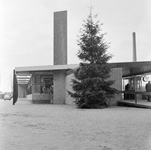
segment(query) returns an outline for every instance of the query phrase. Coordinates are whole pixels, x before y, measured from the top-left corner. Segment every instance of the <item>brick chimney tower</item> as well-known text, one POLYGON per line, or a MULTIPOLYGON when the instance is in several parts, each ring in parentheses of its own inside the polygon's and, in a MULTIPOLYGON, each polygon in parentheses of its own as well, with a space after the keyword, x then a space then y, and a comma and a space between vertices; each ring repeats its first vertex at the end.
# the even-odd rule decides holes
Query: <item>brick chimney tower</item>
POLYGON ((58 12, 54 12, 54 59, 53 57, 54 61, 54 65, 63 65, 67 64, 67 11, 60 11, 58 12))

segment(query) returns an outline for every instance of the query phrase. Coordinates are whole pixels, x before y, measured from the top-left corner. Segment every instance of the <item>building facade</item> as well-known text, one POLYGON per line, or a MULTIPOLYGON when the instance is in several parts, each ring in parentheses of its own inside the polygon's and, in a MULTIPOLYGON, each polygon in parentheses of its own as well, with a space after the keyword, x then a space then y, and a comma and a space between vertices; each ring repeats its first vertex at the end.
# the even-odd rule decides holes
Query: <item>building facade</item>
MULTIPOLYGON (((69 96, 68 91, 72 91, 71 80, 74 78, 72 70, 77 68, 79 64, 67 64, 67 11, 54 12, 54 65, 43 66, 21 67, 16 67, 15 72, 17 77, 18 85, 18 98, 26 98, 31 101, 34 102, 54 104, 65 104, 74 105, 74 99, 69 96)), ((112 69, 111 76, 110 78, 115 81, 113 87, 122 92, 123 88, 122 83, 124 78, 128 77, 132 79, 134 84, 134 87, 137 88, 137 81, 138 75, 140 76, 138 84, 142 82, 142 77, 146 74, 151 72, 151 62, 127 62, 123 63, 111 63, 109 64, 112 69)), ((122 100, 122 93, 116 95, 111 101, 110 105, 116 105, 118 100, 122 100)))

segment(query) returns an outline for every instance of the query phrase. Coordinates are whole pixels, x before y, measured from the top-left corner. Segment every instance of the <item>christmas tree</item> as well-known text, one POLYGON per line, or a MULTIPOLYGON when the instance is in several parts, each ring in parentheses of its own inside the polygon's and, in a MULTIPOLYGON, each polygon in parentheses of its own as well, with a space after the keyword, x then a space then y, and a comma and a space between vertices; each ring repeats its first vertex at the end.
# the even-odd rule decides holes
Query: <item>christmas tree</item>
POLYGON ((104 42, 104 34, 101 33, 101 28, 100 28, 102 24, 99 23, 99 21, 95 21, 93 20, 97 18, 97 15, 93 16, 91 11, 91 9, 87 19, 84 22, 83 26, 80 31, 80 35, 79 37, 78 44, 80 48, 77 55, 82 62, 80 63, 78 68, 74 73, 75 79, 72 80, 72 87, 74 92, 70 92, 68 93, 72 96, 71 97, 75 98, 75 102, 78 108, 103 108, 108 106, 109 105, 109 101, 114 95, 117 91, 115 88, 111 87, 113 85, 114 81, 109 80, 111 70, 107 62, 112 58, 112 55, 111 55, 107 53, 108 45, 108 44, 104 42))

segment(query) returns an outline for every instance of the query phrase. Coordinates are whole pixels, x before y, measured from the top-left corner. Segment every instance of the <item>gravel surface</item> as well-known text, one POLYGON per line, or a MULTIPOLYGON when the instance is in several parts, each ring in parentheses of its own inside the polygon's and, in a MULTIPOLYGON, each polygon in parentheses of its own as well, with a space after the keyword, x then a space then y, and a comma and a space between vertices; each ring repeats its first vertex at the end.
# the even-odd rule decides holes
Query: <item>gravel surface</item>
POLYGON ((0 150, 151 150, 151 109, 147 109, 124 107, 112 107, 105 109, 78 109, 73 106, 63 105, 41 104, 32 104, 27 100, 18 100, 17 104, 12 106, 12 101, 5 101, 0 99, 0 150))

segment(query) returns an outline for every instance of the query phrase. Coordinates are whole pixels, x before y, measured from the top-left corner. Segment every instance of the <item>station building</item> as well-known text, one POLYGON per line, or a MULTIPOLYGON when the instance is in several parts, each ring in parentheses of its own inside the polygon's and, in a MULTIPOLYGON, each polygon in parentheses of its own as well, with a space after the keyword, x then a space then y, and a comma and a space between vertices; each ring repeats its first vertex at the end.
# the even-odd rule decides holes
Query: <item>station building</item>
MULTIPOLYGON (((34 103, 34 102, 54 104, 65 104, 74 105, 74 99, 69 96, 68 91, 72 91, 71 81, 74 77, 73 74, 74 70, 78 67, 78 64, 68 64, 67 61, 67 11, 60 11, 58 12, 54 12, 54 55, 53 57, 54 61, 53 65, 41 66, 15 67, 15 73, 17 78, 18 84, 18 98, 26 98, 34 103)), ((126 83, 130 83, 131 87, 133 87, 133 90, 144 91, 146 82, 150 78, 151 66, 151 61, 145 61, 143 62, 132 62, 108 63, 112 70, 110 79, 115 80, 113 87, 120 91, 123 91, 126 83)), ((117 105, 117 101, 123 100, 123 95, 124 94, 120 93, 115 95, 110 104, 111 105, 117 105)))

